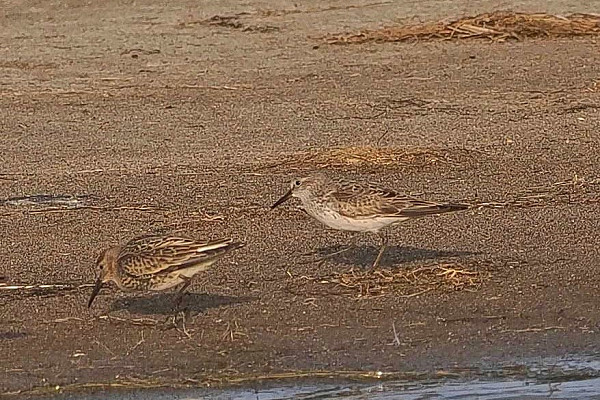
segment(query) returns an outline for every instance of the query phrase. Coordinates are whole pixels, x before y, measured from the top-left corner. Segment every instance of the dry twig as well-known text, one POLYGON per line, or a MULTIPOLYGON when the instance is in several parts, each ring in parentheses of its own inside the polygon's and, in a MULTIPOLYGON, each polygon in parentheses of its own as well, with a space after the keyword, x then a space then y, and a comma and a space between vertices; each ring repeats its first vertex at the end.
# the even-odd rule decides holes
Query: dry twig
POLYGON ((156 326, 160 323, 157 320, 146 318, 128 319, 116 317, 108 315, 103 315, 98 317, 98 319, 110 322, 116 322, 129 323, 133 325, 148 326, 156 326))
POLYGON ((538 328, 534 327, 522 329, 508 329, 500 331, 500 333, 508 333, 506 332, 515 333, 535 333, 548 331, 555 330, 564 330, 565 328, 566 327, 558 326, 547 326, 549 327, 544 327, 538 328))

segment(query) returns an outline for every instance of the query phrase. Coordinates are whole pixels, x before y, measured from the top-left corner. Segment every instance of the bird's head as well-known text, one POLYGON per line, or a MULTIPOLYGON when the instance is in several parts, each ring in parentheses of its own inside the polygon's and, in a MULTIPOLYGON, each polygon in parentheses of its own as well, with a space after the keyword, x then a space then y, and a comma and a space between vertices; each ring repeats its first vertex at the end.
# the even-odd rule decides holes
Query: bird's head
POLYGON ((121 248, 119 245, 105 250, 99 255, 96 261, 96 265, 98 272, 98 276, 96 280, 95 286, 88 302, 88 307, 90 307, 93 301, 99 292, 104 283, 110 282, 115 279, 115 274, 116 262, 121 248))
POLYGON ((304 200, 312 195, 317 195, 326 182, 326 177, 321 174, 317 174, 306 177, 295 178, 291 181, 289 190, 278 200, 271 206, 271 210, 280 205, 292 197, 296 197, 304 200))

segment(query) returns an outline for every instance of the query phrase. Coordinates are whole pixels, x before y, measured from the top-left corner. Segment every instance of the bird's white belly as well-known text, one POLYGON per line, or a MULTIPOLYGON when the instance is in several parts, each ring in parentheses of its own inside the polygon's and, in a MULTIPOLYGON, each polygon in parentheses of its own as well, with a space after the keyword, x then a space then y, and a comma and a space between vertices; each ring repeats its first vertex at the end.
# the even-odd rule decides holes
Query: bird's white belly
POLYGON ((215 260, 211 260, 210 262, 200 264, 173 272, 169 278, 162 281, 158 281, 152 285, 150 290, 157 291, 161 291, 166 290, 181 284, 195 275, 208 269, 210 265, 214 263, 215 260))
POLYGON ((174 287, 184 282, 184 280, 178 277, 173 279, 166 281, 159 282, 151 286, 150 290, 153 291, 163 291, 174 287))
POLYGON ((370 232, 376 232, 385 227, 397 222, 405 220, 407 218, 387 217, 361 218, 350 218, 342 215, 336 212, 327 212, 325 213, 316 213, 312 214, 313 217, 333 229, 349 231, 370 232))

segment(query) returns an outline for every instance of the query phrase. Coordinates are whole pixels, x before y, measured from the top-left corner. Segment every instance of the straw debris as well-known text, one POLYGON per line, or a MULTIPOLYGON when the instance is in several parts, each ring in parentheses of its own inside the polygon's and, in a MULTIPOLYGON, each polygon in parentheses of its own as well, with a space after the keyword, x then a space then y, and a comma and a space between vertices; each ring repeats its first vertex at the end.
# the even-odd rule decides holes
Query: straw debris
POLYGON ((526 38, 548 38, 600 35, 600 14, 572 14, 568 16, 551 15, 543 13, 528 14, 506 11, 480 14, 473 17, 466 17, 448 21, 438 21, 383 28, 352 33, 330 35, 324 38, 328 44, 355 44, 369 42, 398 42, 414 40, 448 40, 471 39, 485 39, 497 42, 512 40, 522 41, 526 38))
POLYGON ((490 276, 484 269, 484 265, 479 262, 474 262, 469 265, 464 265, 453 263, 441 263, 409 269, 397 269, 389 270, 385 269, 370 271, 352 269, 348 272, 334 273, 330 276, 316 279, 319 284, 332 285, 341 294, 349 294, 364 297, 380 296, 393 292, 396 296, 406 298, 415 297, 434 290, 476 290, 490 276))
POLYGON ((260 169, 270 169, 281 168, 287 171, 294 170, 308 170, 325 168, 346 170, 360 168, 364 170, 371 168, 393 168, 424 167, 442 163, 447 164, 456 163, 457 159, 466 157, 466 150, 428 149, 407 149, 363 146, 365 147, 349 147, 332 149, 316 150, 306 152, 296 153, 265 166, 260 169))

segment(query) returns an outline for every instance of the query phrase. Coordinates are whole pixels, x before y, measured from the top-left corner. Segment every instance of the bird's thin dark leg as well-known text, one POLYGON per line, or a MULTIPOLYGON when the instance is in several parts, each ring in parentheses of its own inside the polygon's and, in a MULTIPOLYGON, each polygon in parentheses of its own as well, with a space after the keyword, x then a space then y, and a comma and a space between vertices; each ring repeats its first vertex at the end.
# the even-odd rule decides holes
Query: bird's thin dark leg
POLYGON ((378 254, 372 266, 372 269, 376 269, 378 266, 382 256, 386 248, 388 241, 387 235, 383 232, 378 232, 378 235, 381 239, 381 246, 378 254))
POLYGON ((175 310, 178 310, 181 303, 186 290, 190 285, 192 280, 191 278, 183 277, 181 278, 184 279, 184 283, 178 291, 176 296, 174 300, 175 304, 175 310))
MULTIPOLYGON (((181 276, 183 283, 177 292, 173 300, 173 314, 167 317, 164 322, 164 328, 165 330, 174 328, 178 329, 177 324, 177 318, 180 312, 179 308, 180 308, 186 289, 190 286, 192 280, 193 279, 181 276)), ((185 312, 184 315, 185 318, 185 312)))

